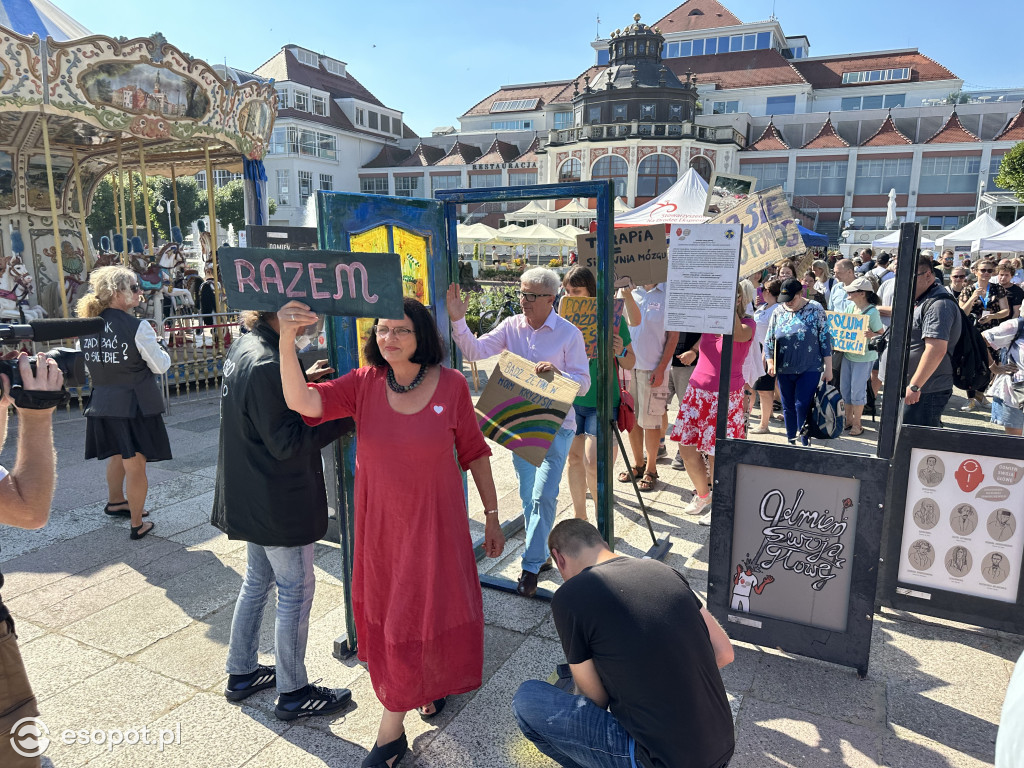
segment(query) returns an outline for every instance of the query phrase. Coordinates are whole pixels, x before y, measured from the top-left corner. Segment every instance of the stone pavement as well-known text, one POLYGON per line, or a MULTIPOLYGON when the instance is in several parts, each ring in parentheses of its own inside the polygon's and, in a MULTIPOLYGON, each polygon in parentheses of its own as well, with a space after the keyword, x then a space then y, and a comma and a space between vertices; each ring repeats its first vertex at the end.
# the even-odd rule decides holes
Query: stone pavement
MULTIPOLYGON (((84 419, 63 419, 56 428, 59 478, 50 524, 40 532, 0 528, 6 601, 17 620, 20 644, 52 740, 43 763, 60 767, 181 766, 265 768, 358 765, 372 744, 381 710, 364 669, 355 660, 340 663, 331 656, 334 638, 345 630, 338 547, 327 543, 316 545, 317 589, 311 617, 307 662, 311 678, 353 689, 353 705, 336 719, 284 724, 273 717, 274 692, 264 691, 238 706, 223 699, 224 663, 232 610, 244 567, 244 548, 209 525, 218 432, 217 402, 175 402, 167 419, 175 460, 151 466, 149 506, 157 530, 143 541, 129 541, 127 521, 104 516, 105 483, 100 463, 83 461, 84 419), (63 730, 142 729, 177 742, 159 746, 62 743, 63 730)), ((863 766, 902 768, 990 766, 1003 696, 1024 638, 902 613, 884 612, 876 617, 868 678, 858 681, 853 670, 737 643, 735 662, 723 671, 737 726, 736 768, 863 766)), ((486 640, 484 683, 478 691, 451 699, 445 712, 428 725, 413 714, 405 722, 412 750, 402 766, 538 767, 552 765, 520 735, 510 709, 511 697, 522 680, 548 676, 563 659, 547 603, 484 589, 486 640)), ((674 541, 667 562, 684 573, 702 597, 705 591, 708 530, 680 512, 689 496, 685 473, 672 471, 666 459, 659 467, 663 482, 647 499, 656 533, 674 541)), ((616 528, 621 553, 641 556, 652 544, 631 488, 616 483, 616 528)), ((503 520, 518 512, 518 496, 509 454, 497 448, 493 462, 503 520)), ((481 570, 516 577, 522 536, 510 539, 502 559, 481 562, 481 570)), ((273 612, 268 610, 262 631, 261 657, 273 660, 273 612)), ((482 508, 474 492, 470 502, 474 536, 482 530, 482 508)), ((1 463, 13 466, 15 419, 1 463)), ((564 478, 559 519, 572 514, 564 478)), ((842 439, 844 447, 870 451, 866 440, 842 439)), ((982 415, 957 416, 950 423, 984 422, 982 415)))

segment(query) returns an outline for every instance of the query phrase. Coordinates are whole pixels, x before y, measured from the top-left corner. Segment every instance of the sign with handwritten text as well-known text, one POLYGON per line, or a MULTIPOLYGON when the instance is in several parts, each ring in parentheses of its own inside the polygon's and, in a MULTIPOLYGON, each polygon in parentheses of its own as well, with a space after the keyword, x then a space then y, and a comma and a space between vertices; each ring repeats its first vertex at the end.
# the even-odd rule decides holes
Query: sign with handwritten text
MULTIPOLYGON (((668 241, 664 224, 653 226, 615 228, 613 235, 613 248, 614 282, 615 288, 632 288, 642 285, 666 282, 668 270, 668 241)), ((580 265, 587 267, 596 274, 597 266, 596 249, 597 233, 586 233, 577 236, 577 249, 580 265)))
POLYGON ((400 256, 396 254, 357 253, 325 251, 225 247, 218 250, 220 268, 229 304, 233 309, 275 311, 289 301, 298 300, 320 314, 401 319, 404 315, 400 256))
POLYGON ((550 372, 535 374, 536 364, 505 350, 501 355, 476 405, 478 423, 484 436, 509 449, 536 467, 541 465, 579 390, 579 385, 566 377, 550 372))
POLYGON ((869 319, 868 315, 834 312, 827 312, 828 323, 832 344, 833 351, 863 354, 867 351, 867 339, 866 334, 869 329, 869 319))
POLYGON ((597 301, 596 297, 574 296, 563 296, 559 304, 559 314, 580 329, 583 336, 588 358, 597 358, 597 301))
POLYGON ((739 205, 711 219, 709 223, 743 225, 743 236, 740 278, 746 278, 781 260, 803 254, 806 250, 797 225, 797 220, 780 185, 766 190, 752 193, 744 204, 739 205))

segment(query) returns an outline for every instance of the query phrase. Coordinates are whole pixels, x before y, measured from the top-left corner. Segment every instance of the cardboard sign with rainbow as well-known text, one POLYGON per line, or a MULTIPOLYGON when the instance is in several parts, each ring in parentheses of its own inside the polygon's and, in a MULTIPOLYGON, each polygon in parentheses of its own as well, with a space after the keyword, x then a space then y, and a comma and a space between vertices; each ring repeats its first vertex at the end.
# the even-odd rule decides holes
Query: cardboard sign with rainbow
POLYGON ((579 385, 566 377, 553 373, 535 374, 535 363, 507 351, 502 353, 476 405, 478 423, 485 437, 510 450, 535 466, 540 466, 565 418, 579 390, 579 385))

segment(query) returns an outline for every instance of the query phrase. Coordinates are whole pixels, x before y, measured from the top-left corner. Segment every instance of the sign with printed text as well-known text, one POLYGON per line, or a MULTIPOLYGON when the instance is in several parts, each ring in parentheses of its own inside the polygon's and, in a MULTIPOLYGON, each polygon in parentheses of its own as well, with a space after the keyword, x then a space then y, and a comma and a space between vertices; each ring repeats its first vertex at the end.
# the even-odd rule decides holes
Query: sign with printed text
POLYGON ((570 379, 552 372, 535 374, 536 364, 505 350, 501 355, 476 405, 476 412, 480 428, 484 436, 512 451, 535 466, 540 467, 581 386, 570 379))
POLYGON ((334 251, 293 250, 226 247, 218 250, 220 268, 229 304, 235 310, 276 311, 289 301, 294 300, 304 303, 314 312, 328 315, 400 319, 404 316, 402 271, 399 255, 391 253, 354 253, 334 251))
POLYGON ((867 350, 867 339, 866 334, 869 329, 869 319, 868 315, 834 312, 827 312, 828 324, 832 343, 833 351, 840 352, 848 352, 856 354, 864 354, 867 350))
MULTIPOLYGON (((616 289, 626 287, 631 289, 643 285, 661 283, 667 279, 668 265, 668 243, 664 224, 655 226, 615 228, 613 234, 613 246, 614 284, 616 289)), ((586 233, 577 236, 577 250, 580 265, 587 267, 597 275, 596 233, 586 233)))
POLYGON ((731 334, 734 329, 736 310, 737 269, 743 241, 742 227, 735 225, 705 223, 693 225, 673 225, 671 229, 665 323, 665 330, 698 333, 731 334))
POLYGON ((766 190, 752 193, 745 202, 713 218, 709 223, 742 225, 743 231, 743 243, 739 278, 748 277, 781 260, 803 254, 806 250, 797 225, 797 220, 780 185, 766 190))

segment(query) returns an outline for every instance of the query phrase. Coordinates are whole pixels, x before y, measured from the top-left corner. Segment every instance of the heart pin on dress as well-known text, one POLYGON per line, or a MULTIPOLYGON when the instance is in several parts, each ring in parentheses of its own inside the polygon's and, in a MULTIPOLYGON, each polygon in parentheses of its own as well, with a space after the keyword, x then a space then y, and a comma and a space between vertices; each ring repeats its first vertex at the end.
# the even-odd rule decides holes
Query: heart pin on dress
POLYGON ((445 408, 441 405, 434 405, 432 409, 436 412, 434 413, 441 414, 445 408))

